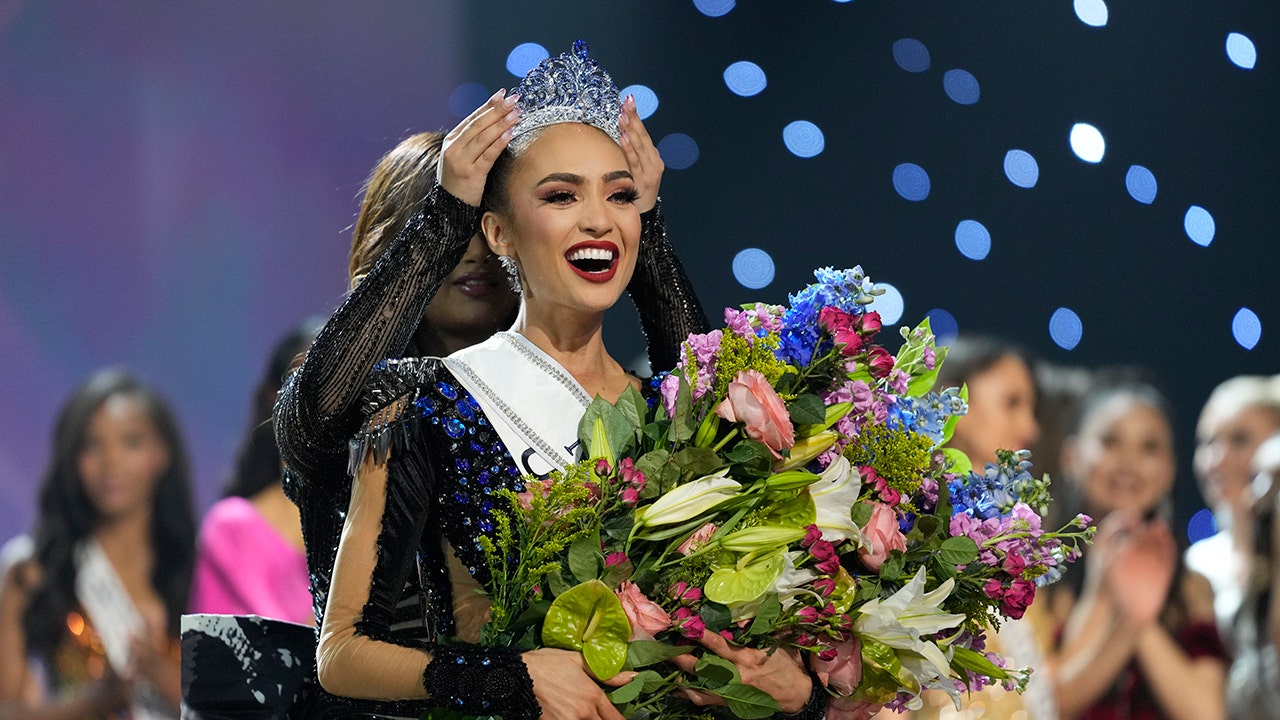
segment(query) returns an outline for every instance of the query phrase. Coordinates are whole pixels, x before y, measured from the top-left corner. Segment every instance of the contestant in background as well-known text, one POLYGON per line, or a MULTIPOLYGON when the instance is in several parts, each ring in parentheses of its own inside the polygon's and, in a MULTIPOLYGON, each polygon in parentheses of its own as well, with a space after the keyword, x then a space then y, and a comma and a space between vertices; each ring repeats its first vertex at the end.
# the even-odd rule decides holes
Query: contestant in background
POLYGON ((9 568, 0 591, 0 717, 46 719, 100 717, 140 719, 178 717, 179 693, 178 622, 187 602, 194 557, 195 534, 186 451, 171 411, 154 391, 121 371, 103 371, 92 376, 62 407, 55 427, 51 456, 43 478, 32 555, 9 568))

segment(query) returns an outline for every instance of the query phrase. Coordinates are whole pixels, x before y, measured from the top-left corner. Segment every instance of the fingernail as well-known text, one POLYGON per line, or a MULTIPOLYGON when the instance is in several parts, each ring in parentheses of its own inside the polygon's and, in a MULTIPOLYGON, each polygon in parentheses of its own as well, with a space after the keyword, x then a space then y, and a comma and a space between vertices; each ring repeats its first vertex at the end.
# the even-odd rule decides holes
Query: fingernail
POLYGON ((500 88, 491 96, 490 101, 495 100, 502 97, 506 92, 505 88, 500 88))
POLYGON ((510 139, 514 129, 514 126, 504 131, 501 136, 504 140, 506 139, 510 139))
POLYGON ((513 94, 503 100, 503 106, 509 108, 515 105, 519 98, 518 94, 513 94))
POLYGON ((506 122, 510 123, 515 122, 519 118, 521 114, 521 110, 517 108, 510 111, 504 118, 506 122))

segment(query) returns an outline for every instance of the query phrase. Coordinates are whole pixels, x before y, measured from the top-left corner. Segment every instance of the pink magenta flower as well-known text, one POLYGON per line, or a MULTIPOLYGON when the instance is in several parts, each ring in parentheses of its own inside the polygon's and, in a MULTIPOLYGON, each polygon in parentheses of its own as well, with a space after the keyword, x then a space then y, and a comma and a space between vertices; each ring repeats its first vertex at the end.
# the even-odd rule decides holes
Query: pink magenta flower
POLYGON ((681 632, 683 636, 690 639, 699 640, 703 635, 705 631, 705 623, 702 618, 698 615, 693 614, 689 608, 682 607, 677 609, 672 616, 673 620, 673 626, 681 632))
POLYGON ((875 311, 869 311, 857 317, 857 329, 866 339, 870 340, 875 334, 879 332, 882 326, 881 317, 879 313, 875 311))
POLYGON ((638 639, 653 640, 655 634, 671 627, 672 620, 670 615, 658 605, 646 597, 635 584, 629 581, 623 581, 615 591, 631 624, 632 632, 629 640, 633 641, 638 639))
POLYGON ((794 446, 794 429, 784 403, 762 373, 751 368, 739 372, 729 384, 726 399, 716 408, 716 414, 731 422, 741 422, 745 427, 748 436, 765 444, 773 453, 776 458, 781 458, 778 451, 794 446))
POLYGON ((820 618, 820 614, 818 610, 811 606, 806 606, 797 611, 797 617, 803 622, 812 624, 817 622, 820 618))
POLYGON ((1014 620, 1022 618, 1028 606, 1033 602, 1037 588, 1033 582, 1019 577, 1013 581, 1001 599, 1001 608, 1003 613, 1014 620))
POLYGON ((688 556, 708 541, 715 532, 718 527, 711 523, 707 523, 692 534, 689 538, 676 548, 677 552, 683 555, 688 556))
POLYGON ((856 635, 833 646, 834 656, 828 660, 820 655, 811 661, 813 671, 826 687, 843 697, 850 695, 858 689, 862 676, 861 650, 860 641, 856 635))
POLYGON ((639 491, 632 487, 626 487, 621 493, 621 499, 624 505, 633 508, 638 501, 640 496, 639 491))
POLYGON ((874 377, 879 378, 884 378, 889 375, 893 367, 895 360, 893 356, 881 346, 873 346, 868 351, 867 362, 869 370, 874 377))
POLYGON ((905 537, 900 531, 896 512, 887 505, 880 503, 872 503, 873 507, 872 515, 863 530, 865 544, 858 549, 858 554, 864 565, 874 571, 879 571, 892 550, 906 551, 905 537))
POLYGON ((606 555, 605 560, 605 568, 616 566, 629 561, 628 556, 623 552, 613 552, 606 555))

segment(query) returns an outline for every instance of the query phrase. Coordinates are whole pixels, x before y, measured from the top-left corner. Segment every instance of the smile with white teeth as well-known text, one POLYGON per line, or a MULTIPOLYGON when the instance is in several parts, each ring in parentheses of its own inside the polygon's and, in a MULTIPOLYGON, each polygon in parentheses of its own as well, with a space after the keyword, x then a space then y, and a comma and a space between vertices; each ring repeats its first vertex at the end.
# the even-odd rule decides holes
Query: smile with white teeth
POLYGON ((567 260, 576 267, 585 272, 605 272, 612 266, 616 256, 614 251, 605 248, 583 247, 575 250, 567 255, 567 260))

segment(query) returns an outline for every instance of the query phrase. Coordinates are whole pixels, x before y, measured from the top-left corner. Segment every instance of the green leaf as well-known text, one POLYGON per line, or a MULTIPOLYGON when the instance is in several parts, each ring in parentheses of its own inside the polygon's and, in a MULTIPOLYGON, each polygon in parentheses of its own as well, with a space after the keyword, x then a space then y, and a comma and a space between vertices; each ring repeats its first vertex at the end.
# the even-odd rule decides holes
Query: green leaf
POLYGON ((694 646, 673 646, 658 641, 646 640, 637 640, 629 643, 627 658, 627 666, 634 670, 661 662, 667 661, 675 657, 692 652, 694 646))
POLYGON ((542 637, 545 646, 580 651, 593 674, 603 680, 613 677, 621 670, 627 657, 628 638, 631 633, 631 627, 620 601, 613 591, 598 580, 590 580, 574 587, 557 597, 548 610, 543 626, 542 637))
POLYGON ((728 707, 735 716, 744 720, 758 720, 771 717, 781 709, 777 701, 765 692, 754 687, 738 683, 734 683, 708 691, 726 700, 728 707))
POLYGON ((599 541, 597 537, 588 536, 579 539, 570 546, 568 554, 568 564, 571 572, 577 581, 581 583, 597 578, 603 561, 603 557, 599 549, 599 541))
POLYGON ((780 601, 776 593, 768 593, 756 612, 756 616, 746 632, 752 636, 771 633, 773 629, 773 624, 780 615, 782 610, 780 601))
POLYGON ((881 586, 878 580, 859 581, 856 597, 856 602, 860 603, 871 600, 879 596, 881 592, 881 586))
POLYGON ((551 604, 548 600, 534 600, 529 605, 514 622, 510 624, 508 630, 515 631, 523 627, 532 626, 541 622, 545 616, 551 604))
POLYGON ((579 438, 585 445, 587 458, 605 458, 612 465, 617 465, 617 460, 634 441, 636 431, 639 427, 639 422, 632 423, 621 409, 598 396, 597 396, 588 407, 579 424, 578 430, 579 438))
POLYGON ((962 476, 968 475, 972 470, 972 464, 969 458, 964 452, 957 449, 948 447, 943 449, 943 453, 945 457, 951 464, 951 471, 962 476))
POLYGON ((703 687, 707 689, 719 688, 734 682, 740 682, 740 676, 736 667, 728 660, 717 655, 707 654, 700 658, 695 667, 695 675, 701 682, 703 687))
POLYGON ((725 459, 732 464, 746 463, 756 459, 772 462, 772 456, 767 447, 760 441, 746 439, 739 442, 725 455, 725 459))
POLYGON ((623 704, 631 702, 638 698, 642 692, 653 692, 663 685, 665 681, 659 673, 651 670, 646 670, 640 672, 627 684, 608 694, 610 699, 615 704, 623 704))
POLYGON ((564 578, 562 570, 558 569, 547 574, 545 577, 547 581, 548 588, 554 596, 558 596, 569 590, 571 586, 568 583, 564 578))
POLYGON ((634 523, 632 514, 628 511, 627 513, 613 516, 605 519, 601 526, 607 537, 614 540, 625 541, 629 536, 634 523))
POLYGON ((641 394, 629 382, 619 397, 616 406, 624 417, 633 428, 632 433, 638 432, 645 424, 645 419, 649 411, 647 403, 641 394))
POLYGON ((746 556, 734 566, 716 569, 705 583, 704 590, 707 599, 727 605, 754 601, 763 595, 782 572, 785 564, 785 547, 761 557, 746 556))
POLYGON ((699 611, 699 614, 703 620, 706 628, 714 633, 728 628, 732 621, 731 613, 727 607, 719 603, 707 601, 703 603, 699 611))
POLYGON ((983 654, 968 648, 953 646, 955 652, 950 665, 957 670, 966 670, 1001 680, 1007 679, 1011 676, 1003 669, 993 663, 983 654))
POLYGON ((692 395, 690 387, 686 379, 681 375, 678 387, 671 428, 670 439, 677 443, 682 443, 691 439, 696 431, 692 408, 692 395))
POLYGON ((810 393, 804 393, 797 396, 794 400, 787 404, 787 409, 794 424, 799 425, 808 425, 825 423, 826 411, 825 406, 818 396, 810 393))
POLYGON ((725 465, 716 453, 709 448, 690 446, 679 451, 673 457, 674 462, 685 472, 695 476, 709 475, 725 465))
POLYGON ((965 536, 948 537, 941 545, 938 555, 941 561, 950 565, 966 565, 973 562, 977 558, 978 552, 978 546, 972 538, 965 536))
POLYGON ((899 579, 901 576, 905 561, 905 556, 900 550, 893 550, 889 554, 882 566, 879 573, 879 577, 885 580, 893 581, 899 579))
POLYGON ((919 531, 921 542, 928 542, 938 531, 941 525, 937 517, 932 515, 922 515, 917 517, 917 519, 914 530, 919 531))
POLYGON ((856 525, 860 528, 865 528, 869 521, 874 510, 874 506, 870 503, 862 502, 854 505, 851 511, 851 518, 856 525))

